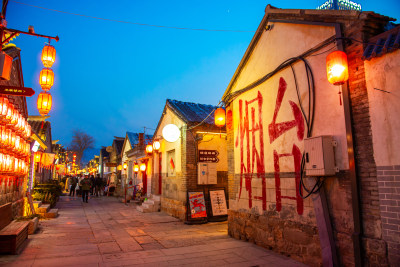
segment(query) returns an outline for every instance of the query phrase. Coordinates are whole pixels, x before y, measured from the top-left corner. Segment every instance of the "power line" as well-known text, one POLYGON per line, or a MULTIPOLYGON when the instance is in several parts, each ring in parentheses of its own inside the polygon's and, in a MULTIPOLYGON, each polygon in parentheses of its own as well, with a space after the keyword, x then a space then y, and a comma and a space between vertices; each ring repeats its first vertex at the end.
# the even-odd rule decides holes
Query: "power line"
POLYGON ((94 19, 106 21, 116 22, 121 23, 142 26, 154 27, 171 29, 184 30, 198 31, 219 32, 236 32, 245 33, 254 32, 256 31, 234 30, 230 30, 212 29, 194 28, 180 27, 168 26, 151 24, 132 22, 119 20, 104 18, 86 15, 75 13, 52 9, 40 6, 33 5, 17 1, 11 0, 10 1, 18 4, 36 8, 47 10, 60 13, 71 15, 84 17, 94 19))

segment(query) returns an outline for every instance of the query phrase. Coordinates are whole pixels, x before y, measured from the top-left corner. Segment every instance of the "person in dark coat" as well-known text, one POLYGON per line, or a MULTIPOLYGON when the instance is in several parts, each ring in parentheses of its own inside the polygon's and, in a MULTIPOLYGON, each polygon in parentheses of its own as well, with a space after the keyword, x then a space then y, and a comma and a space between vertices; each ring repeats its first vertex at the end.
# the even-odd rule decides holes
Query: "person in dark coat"
POLYGON ((103 182, 99 174, 98 173, 95 179, 94 186, 95 184, 95 191, 96 197, 98 197, 102 186, 103 182))
POLYGON ((71 179, 70 183, 71 185, 69 196, 75 196, 75 191, 77 184, 77 178, 73 176, 68 179, 71 179))
POLYGON ((91 175, 90 178, 91 184, 90 193, 93 197, 94 194, 95 184, 95 179, 93 175, 91 175))
POLYGON ((82 179, 80 183, 80 187, 82 191, 82 198, 83 202, 89 203, 88 202, 88 197, 91 186, 91 182, 88 175, 86 175, 84 179, 82 179))

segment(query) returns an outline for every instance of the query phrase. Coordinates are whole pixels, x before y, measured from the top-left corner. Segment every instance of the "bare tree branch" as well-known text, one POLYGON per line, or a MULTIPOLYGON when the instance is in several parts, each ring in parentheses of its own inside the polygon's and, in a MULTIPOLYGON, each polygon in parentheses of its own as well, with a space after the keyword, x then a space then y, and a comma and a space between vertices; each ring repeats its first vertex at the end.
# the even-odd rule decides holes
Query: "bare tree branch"
POLYGON ((76 160, 81 166, 81 162, 84 151, 89 148, 93 148, 94 144, 95 141, 93 137, 89 135, 85 132, 79 129, 75 129, 74 131, 73 129, 73 135, 69 150, 75 151, 77 155, 77 159, 76 160))

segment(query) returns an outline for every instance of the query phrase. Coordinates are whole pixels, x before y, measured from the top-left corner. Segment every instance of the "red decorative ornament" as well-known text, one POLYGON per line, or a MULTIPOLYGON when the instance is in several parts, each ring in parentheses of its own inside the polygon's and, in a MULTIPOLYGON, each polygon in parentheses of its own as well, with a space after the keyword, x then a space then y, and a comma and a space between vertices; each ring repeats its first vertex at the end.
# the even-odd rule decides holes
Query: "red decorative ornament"
POLYGON ((348 68, 347 54, 342 51, 334 51, 329 54, 326 59, 327 77, 328 81, 332 84, 335 85, 339 85, 343 84, 349 79, 348 68))

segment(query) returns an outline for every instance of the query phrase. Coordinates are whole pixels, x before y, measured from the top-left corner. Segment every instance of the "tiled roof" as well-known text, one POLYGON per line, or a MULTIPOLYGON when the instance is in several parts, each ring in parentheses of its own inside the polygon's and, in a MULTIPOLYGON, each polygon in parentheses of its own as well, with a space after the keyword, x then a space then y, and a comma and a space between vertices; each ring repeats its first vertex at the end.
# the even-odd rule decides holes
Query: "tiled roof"
POLYGON ((117 155, 120 155, 121 153, 124 142, 124 140, 116 139, 114 139, 114 141, 116 148, 117 155))
POLYGON ((387 53, 389 53, 399 49, 400 47, 400 26, 397 27, 376 36, 370 39, 368 45, 364 51, 363 60, 369 60, 375 57, 379 57, 387 53))
POLYGON ((201 104, 188 102, 184 102, 175 100, 167 99, 166 104, 173 110, 187 123, 197 123, 201 122, 208 116, 205 123, 210 124, 214 124, 214 115, 207 116, 211 113, 217 108, 217 106, 201 104))
MULTIPOLYGON (((128 132, 125 134, 127 134, 129 141, 131 145, 132 146, 133 146, 139 143, 139 133, 136 133, 128 132)), ((152 135, 150 135, 146 134, 145 136, 145 140, 144 140, 146 144, 150 139, 150 143, 152 139, 152 135)))
POLYGON ((29 119, 28 122, 31 127, 32 131, 38 136, 40 136, 44 133, 46 133, 48 127, 50 127, 50 122, 48 121, 33 120, 29 119), (42 124, 43 122, 43 126, 42 124))

